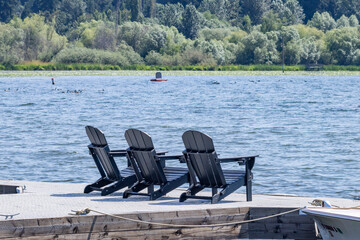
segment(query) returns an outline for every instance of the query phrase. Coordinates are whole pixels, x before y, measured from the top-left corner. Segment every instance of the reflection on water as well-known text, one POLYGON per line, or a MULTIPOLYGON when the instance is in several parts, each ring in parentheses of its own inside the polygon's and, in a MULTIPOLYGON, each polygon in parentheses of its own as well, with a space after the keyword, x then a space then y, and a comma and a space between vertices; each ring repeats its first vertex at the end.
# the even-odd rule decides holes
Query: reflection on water
MULTIPOLYGON (((86 147, 88 142, 84 127, 88 125, 96 126, 104 131, 112 148, 127 148, 123 134, 127 128, 138 128, 147 132, 153 137, 154 143, 159 150, 167 150, 172 154, 180 154, 183 149, 181 138, 182 133, 190 128, 202 131, 213 137, 217 151, 224 157, 254 154, 260 154, 254 168, 254 193, 281 193, 355 198, 359 197, 360 155, 360 85, 359 76, 209 76, 173 76, 166 82, 150 82, 148 77, 135 76, 131 77, 111 76, 56 77, 56 85, 52 86, 50 77, 0 78, 0 129, 1 133, 0 178, 42 181, 92 182, 98 178, 98 173, 86 147)), ((125 164, 125 159, 118 159, 118 165, 125 164)), ((238 167, 229 163, 226 168, 238 167)))

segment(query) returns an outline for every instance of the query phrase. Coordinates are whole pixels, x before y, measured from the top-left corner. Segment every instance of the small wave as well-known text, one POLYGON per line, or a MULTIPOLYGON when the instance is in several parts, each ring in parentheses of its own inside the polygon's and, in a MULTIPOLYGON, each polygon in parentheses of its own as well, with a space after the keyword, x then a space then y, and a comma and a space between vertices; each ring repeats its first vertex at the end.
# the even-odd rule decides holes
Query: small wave
POLYGON ((19 105, 20 107, 25 106, 32 106, 37 104, 34 103, 28 103, 24 104, 21 104, 19 105))
POLYGON ((359 109, 353 108, 349 109, 348 107, 348 109, 342 108, 330 108, 326 109, 326 111, 333 112, 357 112, 358 110, 359 109))

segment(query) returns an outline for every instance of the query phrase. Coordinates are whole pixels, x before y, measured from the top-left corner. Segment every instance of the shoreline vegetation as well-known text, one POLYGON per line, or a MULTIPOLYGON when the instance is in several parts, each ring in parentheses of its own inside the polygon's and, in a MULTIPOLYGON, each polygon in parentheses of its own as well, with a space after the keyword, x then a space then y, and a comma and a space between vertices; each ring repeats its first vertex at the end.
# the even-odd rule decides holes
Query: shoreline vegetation
MULTIPOLYGON (((178 65, 174 66, 160 65, 131 65, 125 66, 106 64, 98 64, 78 63, 70 64, 38 62, 31 62, 29 63, 0 65, 0 71, 74 71, 85 70, 96 71, 113 70, 117 71, 121 70, 142 71, 210 71, 282 71, 282 65, 269 65, 265 64, 243 65, 178 65)), ((360 71, 360 66, 354 65, 321 65, 319 70, 313 70, 309 71, 305 65, 294 65, 292 66, 284 66, 284 71, 298 72, 299 71, 315 72, 332 71, 360 71)))
MULTIPOLYGON (((170 76, 239 76, 282 76, 286 75, 291 76, 298 76, 302 75, 315 76, 333 76, 360 75, 360 71, 300 71, 287 71, 283 72, 278 70, 264 71, 260 70, 244 71, 246 70, 228 71, 218 71, 216 70, 212 71, 176 70, 171 70, 167 71, 162 71, 163 75, 168 78, 170 76)), ((70 70, 52 70, 34 71, 26 70, 20 71, 8 70, 0 71, 0 78, 9 77, 51 77, 74 76, 149 76, 149 79, 155 75, 156 70, 70 70)))
POLYGON ((330 76, 335 75, 360 75, 360 66, 350 65, 321 65, 321 70, 316 70, 310 71, 306 70, 306 65, 285 66, 283 73, 282 69, 282 65, 269 65, 265 64, 249 65, 194 65, 182 66, 140 65, 120 66, 118 65, 86 63, 66 64, 53 63, 49 62, 32 61, 20 64, 6 65, 0 65, 0 77, 6 77, 47 76, 51 77, 56 76, 89 76, 93 75, 124 76, 154 76, 155 72, 161 71, 165 76, 186 75, 224 75, 222 76, 231 75, 266 75, 270 76, 283 75, 326 75, 330 76))

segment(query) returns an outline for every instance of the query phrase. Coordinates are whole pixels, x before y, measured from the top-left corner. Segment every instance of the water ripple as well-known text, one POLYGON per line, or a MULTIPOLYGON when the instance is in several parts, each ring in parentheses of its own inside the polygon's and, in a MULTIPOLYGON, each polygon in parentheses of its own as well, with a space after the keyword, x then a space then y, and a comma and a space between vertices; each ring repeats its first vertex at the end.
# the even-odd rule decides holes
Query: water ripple
MULTIPOLYGON (((360 117, 359 113, 360 87, 359 76, 270 76, 172 76, 169 81, 161 84, 152 84, 146 76, 66 76, 57 78, 55 88, 47 77, 10 78, 0 78, 0 88, 10 91, 0 91, 2 101, 0 105, 1 116, 0 127, 1 135, 0 170, 1 178, 25 180, 63 182, 93 182, 100 176, 88 152, 87 146, 89 142, 83 128, 87 125, 93 125, 103 130, 111 147, 115 149, 123 149, 127 147, 124 137, 125 130, 129 128, 138 128, 149 133, 158 149, 169 151, 169 154, 180 154, 184 147, 181 138, 182 133, 190 128, 202 131, 213 137, 218 152, 223 157, 260 154, 254 168, 254 193, 278 193, 355 198, 359 196, 358 176, 360 176, 360 117)), ((120 167, 126 166, 126 159, 115 159, 120 167)), ((227 164, 223 167, 231 169, 239 166, 227 164)), ((179 163, 171 162, 175 167, 179 163)))

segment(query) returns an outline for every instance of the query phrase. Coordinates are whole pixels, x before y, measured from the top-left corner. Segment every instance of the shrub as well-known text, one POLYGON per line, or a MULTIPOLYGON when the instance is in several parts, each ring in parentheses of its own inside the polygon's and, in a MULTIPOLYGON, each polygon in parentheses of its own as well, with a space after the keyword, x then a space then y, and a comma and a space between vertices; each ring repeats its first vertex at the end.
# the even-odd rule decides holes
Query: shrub
POLYGON ((150 51, 146 57, 145 58, 145 62, 149 65, 161 65, 162 63, 162 55, 159 53, 154 51, 150 51))
POLYGON ((112 52, 100 50, 83 48, 68 48, 59 52, 54 59, 54 63, 90 63, 105 64, 109 64, 123 66, 130 65, 129 61, 121 53, 117 52, 112 52))

